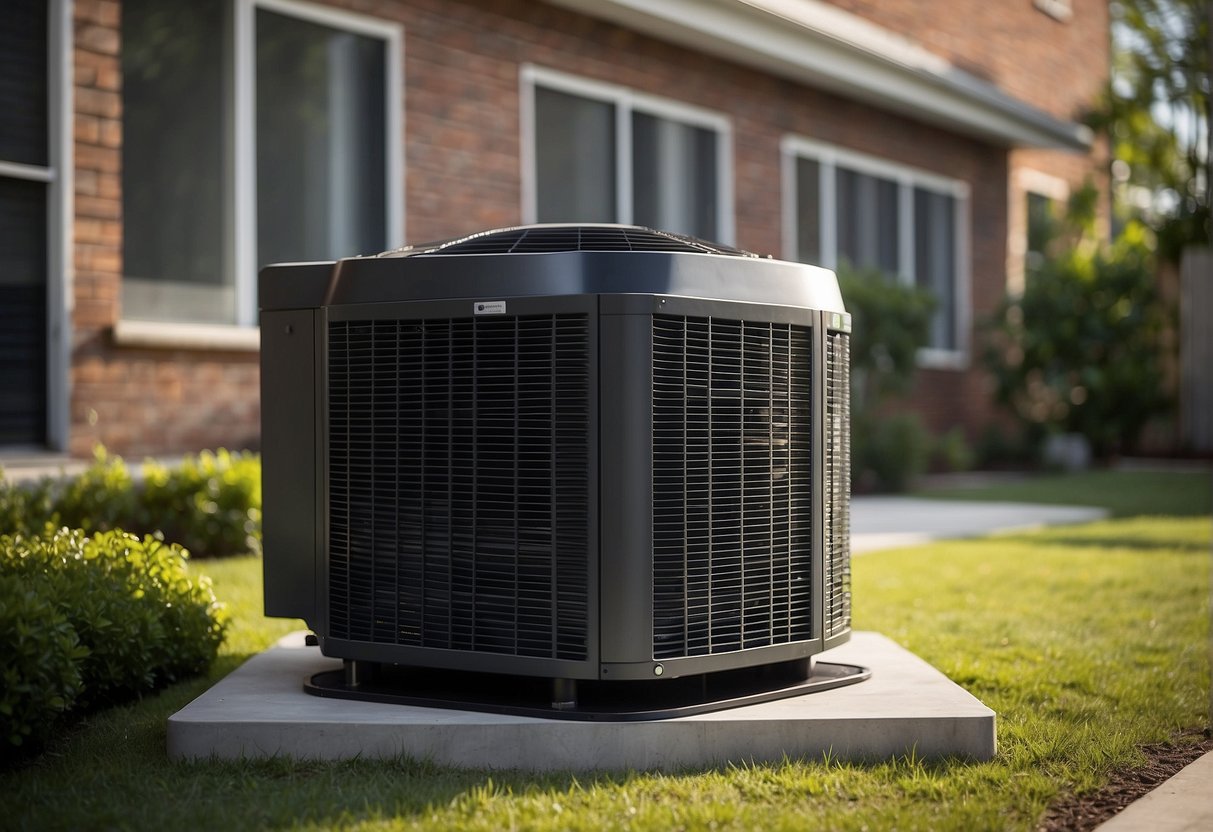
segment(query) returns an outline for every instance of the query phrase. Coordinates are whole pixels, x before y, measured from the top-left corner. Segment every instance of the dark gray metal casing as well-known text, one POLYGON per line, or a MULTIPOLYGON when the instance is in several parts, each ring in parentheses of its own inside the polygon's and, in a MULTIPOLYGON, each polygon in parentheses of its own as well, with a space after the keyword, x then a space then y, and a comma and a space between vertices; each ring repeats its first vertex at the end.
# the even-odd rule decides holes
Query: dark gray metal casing
POLYGON ((805 658, 849 639, 849 482, 827 484, 828 445, 826 408, 827 340, 851 329, 833 272, 801 264, 709 251, 608 251, 590 250, 459 254, 438 247, 326 263, 269 265, 260 273, 265 614, 301 618, 317 633, 324 654, 347 659, 577 679, 642 679, 665 678, 805 658), (585 315, 588 325, 589 407, 588 430, 585 652, 575 659, 379 643, 373 638, 336 637, 330 630, 328 340, 333 323, 474 318, 474 304, 503 302, 509 316, 570 311, 585 315), (792 325, 812 332, 812 496, 811 629, 806 637, 769 645, 709 654, 654 658, 654 485, 653 323, 655 315, 792 325), (845 594, 845 624, 826 622, 830 586, 845 594), (827 554, 842 545, 843 556, 827 554))

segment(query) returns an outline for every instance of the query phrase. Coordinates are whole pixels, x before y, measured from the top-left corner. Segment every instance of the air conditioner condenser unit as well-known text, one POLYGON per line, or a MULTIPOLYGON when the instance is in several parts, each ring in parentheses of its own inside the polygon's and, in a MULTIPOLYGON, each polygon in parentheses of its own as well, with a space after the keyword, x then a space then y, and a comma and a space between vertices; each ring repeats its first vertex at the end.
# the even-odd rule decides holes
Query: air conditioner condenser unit
MULTIPOLYGON (((440 687, 485 672, 550 685, 547 706, 589 719, 612 708, 581 709, 577 689, 648 690, 707 689, 706 679, 728 679, 722 689, 789 670, 799 683, 830 686, 863 678, 864 671, 812 670, 811 657, 850 638, 849 319, 833 273, 649 229, 610 225, 538 225, 506 229, 339 262, 274 265, 260 273, 265 613, 305 619, 325 655, 346 660, 344 677, 313 682, 314 692, 386 699, 392 673, 440 687)), ((662 716, 662 707, 641 706, 628 712, 662 716)))

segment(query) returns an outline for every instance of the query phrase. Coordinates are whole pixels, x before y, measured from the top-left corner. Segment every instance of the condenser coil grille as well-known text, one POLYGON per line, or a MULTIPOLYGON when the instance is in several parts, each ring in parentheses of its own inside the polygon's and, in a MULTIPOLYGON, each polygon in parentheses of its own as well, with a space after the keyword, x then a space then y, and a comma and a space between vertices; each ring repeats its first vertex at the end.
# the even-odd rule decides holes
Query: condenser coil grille
POLYGON ((811 328, 787 324, 659 315, 653 320, 653 658, 706 655, 804 640, 811 637, 811 328))
POLYGON ((849 336, 841 333, 830 333, 827 338, 826 359, 826 456, 824 468, 826 498, 825 503, 825 636, 828 638, 849 630, 851 613, 850 556, 850 411, 849 336))
POLYGON ((573 660, 586 659, 589 495, 589 328, 585 314, 550 314, 507 317, 329 322, 328 371, 329 636, 376 643, 573 660))

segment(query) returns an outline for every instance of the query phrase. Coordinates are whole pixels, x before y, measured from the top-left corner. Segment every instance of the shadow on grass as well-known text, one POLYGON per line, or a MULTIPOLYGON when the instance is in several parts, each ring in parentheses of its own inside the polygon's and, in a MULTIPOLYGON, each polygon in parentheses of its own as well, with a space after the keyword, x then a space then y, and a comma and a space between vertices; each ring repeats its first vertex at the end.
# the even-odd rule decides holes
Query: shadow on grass
POLYGON ((1102 534, 1067 535, 1063 533, 1054 531, 1049 533, 1000 535, 994 540, 1028 544, 1082 548, 1113 549, 1131 549, 1137 551, 1159 551, 1209 554, 1211 545, 1207 542, 1180 540, 1170 537, 1119 536, 1114 533, 1102 534))

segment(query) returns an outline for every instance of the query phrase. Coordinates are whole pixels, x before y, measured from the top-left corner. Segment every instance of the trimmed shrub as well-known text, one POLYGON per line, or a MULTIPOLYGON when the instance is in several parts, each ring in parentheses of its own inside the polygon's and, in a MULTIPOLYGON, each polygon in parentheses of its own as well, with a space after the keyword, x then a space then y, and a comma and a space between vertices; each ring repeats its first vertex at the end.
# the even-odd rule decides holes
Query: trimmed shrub
POLYGON ((234 453, 221 449, 215 452, 205 451, 194 457, 186 457, 178 468, 169 468, 150 461, 143 465, 144 481, 140 499, 141 530, 161 529, 167 539, 177 542, 191 551, 217 555, 260 551, 261 531, 261 469, 259 456, 249 453, 234 453))
POLYGON ((48 524, 92 531, 122 529, 140 534, 158 534, 200 556, 216 556, 260 551, 260 459, 255 453, 207 452, 185 458, 179 467, 166 467, 150 460, 143 465, 141 482, 131 475, 122 459, 98 447, 93 464, 77 476, 17 486, 0 480, 0 533, 36 535, 48 524))
POLYGON ((11 574, 0 574, 0 758, 16 751, 30 753, 45 741, 60 716, 72 707, 82 687, 81 663, 88 655, 88 649, 81 646, 76 632, 52 598, 47 581, 11 574))
POLYGON ((853 438, 852 465, 857 489, 863 491, 900 492, 907 490, 926 470, 932 448, 932 438, 918 415, 911 412, 898 412, 879 416, 861 415, 853 419, 853 438))
POLYGON ((42 587, 41 595, 62 616, 86 653, 73 655, 83 679, 75 707, 86 708, 116 703, 205 670, 216 656, 226 625, 208 578, 190 578, 184 550, 151 537, 140 538, 118 531, 101 532, 89 537, 79 530, 62 529, 31 537, 13 536, 0 537, 0 577, 15 579, 29 586, 42 587))
POLYGON ((853 321, 852 349, 852 481, 857 491, 903 491, 925 471, 933 445, 928 431, 916 414, 896 411, 896 403, 911 389, 918 349, 926 343, 935 300, 926 292, 873 270, 857 270, 845 267, 838 270, 841 291, 853 321))

